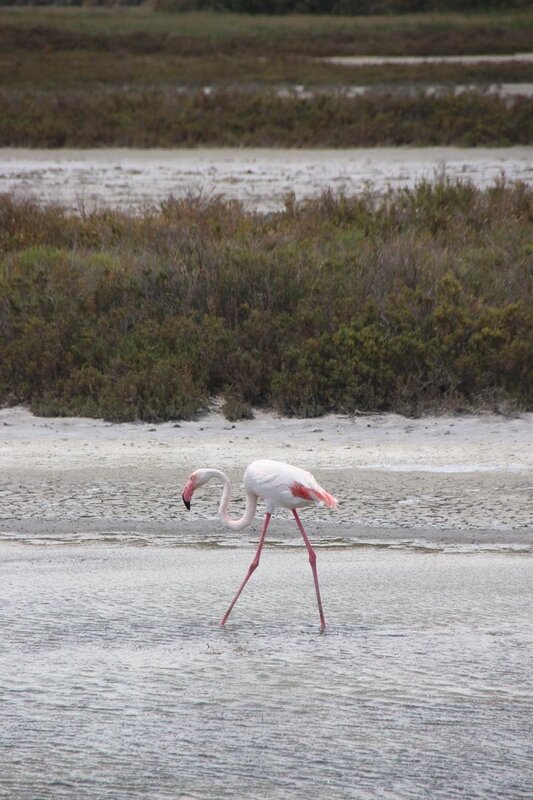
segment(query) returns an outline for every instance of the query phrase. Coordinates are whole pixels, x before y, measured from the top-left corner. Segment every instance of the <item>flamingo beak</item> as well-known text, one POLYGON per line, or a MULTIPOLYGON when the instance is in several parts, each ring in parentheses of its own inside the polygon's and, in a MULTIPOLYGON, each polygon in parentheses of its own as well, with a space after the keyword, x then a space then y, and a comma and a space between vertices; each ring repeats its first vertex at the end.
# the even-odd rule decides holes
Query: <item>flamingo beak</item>
POLYGON ((187 510, 189 511, 191 507, 191 501, 194 491, 194 483, 192 479, 189 479, 183 490, 182 499, 187 510))

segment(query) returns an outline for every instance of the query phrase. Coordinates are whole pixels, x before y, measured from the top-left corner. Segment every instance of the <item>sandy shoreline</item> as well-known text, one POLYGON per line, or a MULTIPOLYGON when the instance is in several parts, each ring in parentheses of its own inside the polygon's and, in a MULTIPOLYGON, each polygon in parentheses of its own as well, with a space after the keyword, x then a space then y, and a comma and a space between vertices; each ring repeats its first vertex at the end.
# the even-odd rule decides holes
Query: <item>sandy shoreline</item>
MULTIPOLYGON (((333 416, 308 420, 290 420, 259 411, 254 420, 231 424, 215 411, 196 421, 160 424, 111 424, 100 420, 39 418, 20 407, 0 410, 0 536, 5 539, 21 537, 47 541, 98 538, 103 535, 142 544, 147 537, 162 544, 197 541, 201 535, 213 546, 254 542, 257 524, 238 536, 223 529, 215 518, 219 491, 213 486, 197 496, 191 514, 185 513, 179 498, 180 488, 192 468, 209 465, 224 469, 234 482, 235 514, 243 507, 242 476, 246 464, 258 457, 276 458, 307 467, 339 500, 338 512, 311 509, 305 512, 308 523, 323 544, 338 546, 394 541, 413 547, 431 542, 452 545, 532 545, 533 413, 512 419, 496 416, 405 418, 397 415, 333 416)), ((291 543, 294 535, 287 515, 281 511, 272 528, 272 543, 291 543)))

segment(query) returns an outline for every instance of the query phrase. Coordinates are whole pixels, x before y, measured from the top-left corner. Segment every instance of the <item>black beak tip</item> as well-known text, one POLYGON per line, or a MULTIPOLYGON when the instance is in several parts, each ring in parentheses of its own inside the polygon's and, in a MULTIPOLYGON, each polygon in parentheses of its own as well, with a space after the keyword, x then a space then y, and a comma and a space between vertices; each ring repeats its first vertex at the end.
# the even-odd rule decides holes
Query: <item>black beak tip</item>
POLYGON ((183 501, 185 506, 188 511, 190 511, 191 505, 190 501, 187 500, 182 496, 183 501))

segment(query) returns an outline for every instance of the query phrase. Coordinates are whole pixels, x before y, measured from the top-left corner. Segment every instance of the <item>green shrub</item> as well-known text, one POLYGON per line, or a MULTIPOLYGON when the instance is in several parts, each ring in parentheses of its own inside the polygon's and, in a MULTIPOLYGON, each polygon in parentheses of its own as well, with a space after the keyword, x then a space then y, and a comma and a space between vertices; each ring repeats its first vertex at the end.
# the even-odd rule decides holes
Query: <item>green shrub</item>
POLYGON ((381 196, 336 197, 329 192, 316 200, 288 202, 284 211, 267 215, 250 214, 237 204, 209 198, 169 201, 160 212, 137 217, 106 211, 83 219, 56 209, 0 197, 8 223, 0 266, 0 403, 28 402, 37 413, 100 416, 113 420, 190 418, 216 395, 225 396, 224 414, 231 420, 248 417, 253 407, 273 406, 286 415, 311 416, 330 411, 393 410, 408 413, 509 403, 528 408, 532 405, 531 365, 533 361, 532 247, 533 191, 525 185, 501 182, 483 191, 468 184, 443 179, 381 196))

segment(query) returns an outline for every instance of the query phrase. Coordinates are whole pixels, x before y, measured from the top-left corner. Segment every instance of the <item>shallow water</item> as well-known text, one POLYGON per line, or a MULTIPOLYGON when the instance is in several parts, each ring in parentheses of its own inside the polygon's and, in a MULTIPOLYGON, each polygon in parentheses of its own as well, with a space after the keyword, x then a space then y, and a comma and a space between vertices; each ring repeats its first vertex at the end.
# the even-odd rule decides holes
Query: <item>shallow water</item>
POLYGON ((491 185, 504 174, 511 180, 533 181, 533 147, 492 148, 418 147, 378 148, 340 150, 234 149, 208 149, 149 150, 104 148, 96 150, 46 150, 15 148, 0 149, 0 192, 9 192, 47 202, 59 203, 79 213, 110 206, 137 211, 158 205, 170 196, 179 197, 200 193, 220 195, 243 202, 247 208, 265 212, 283 209, 286 196, 292 193, 298 199, 316 196, 327 190, 354 194, 365 190, 378 191, 413 185, 422 179, 432 180, 441 175, 469 180, 481 187, 491 185))
POLYGON ((525 64, 533 62, 533 53, 527 52, 512 54, 483 54, 469 55, 401 56, 336 56, 320 59, 333 64, 348 66, 360 66, 394 64, 400 65, 419 64, 453 64, 510 63, 520 62, 525 64))
POLYGON ((4 634, 0 643, 0 796, 25 800, 36 798, 114 799, 155 798, 468 798, 527 798, 533 783, 530 731, 533 707, 531 606, 533 567, 531 559, 519 554, 435 554, 400 550, 316 548, 328 630, 320 637, 310 569, 303 548, 266 548, 261 564, 240 599, 225 630, 217 624, 250 561, 254 549, 207 546, 160 547, 147 541, 141 548, 122 541, 38 546, 13 542, 0 544, 0 623, 4 634))
MULTIPOLYGON (((461 94, 465 92, 483 92, 509 98, 518 96, 533 97, 533 83, 508 83, 494 83, 481 86, 473 84, 455 84, 451 86, 447 84, 398 84, 391 87, 391 85, 339 85, 334 87, 326 86, 307 87, 300 84, 286 84, 277 88, 277 95, 282 96, 309 98, 322 95, 336 94, 347 97, 356 97, 371 93, 381 92, 385 94, 393 93, 399 96, 425 94, 429 96, 450 93, 461 94)), ((212 94, 212 88, 207 86, 203 88, 206 94, 212 94)))
POLYGON ((527 798, 533 781, 530 729, 533 716, 532 650, 533 538, 531 527, 531 415, 514 420, 495 416, 406 419, 393 415, 286 420, 265 413, 233 425, 214 412, 192 422, 112 425, 99 420, 35 418, 24 408, 0 410, 0 760, 0 797, 18 800, 152 800, 160 798, 356 798, 360 800, 527 798), (218 624, 253 556, 260 520, 239 534, 225 530, 215 518, 219 492, 214 485, 195 495, 191 514, 182 506, 178 491, 193 467, 214 463, 228 471, 235 485, 234 514, 242 508, 242 469, 259 453, 308 466, 340 499, 338 512, 310 508, 301 515, 316 549, 328 630, 321 636, 308 556, 287 511, 274 516, 260 567, 246 588, 224 630, 218 624))

